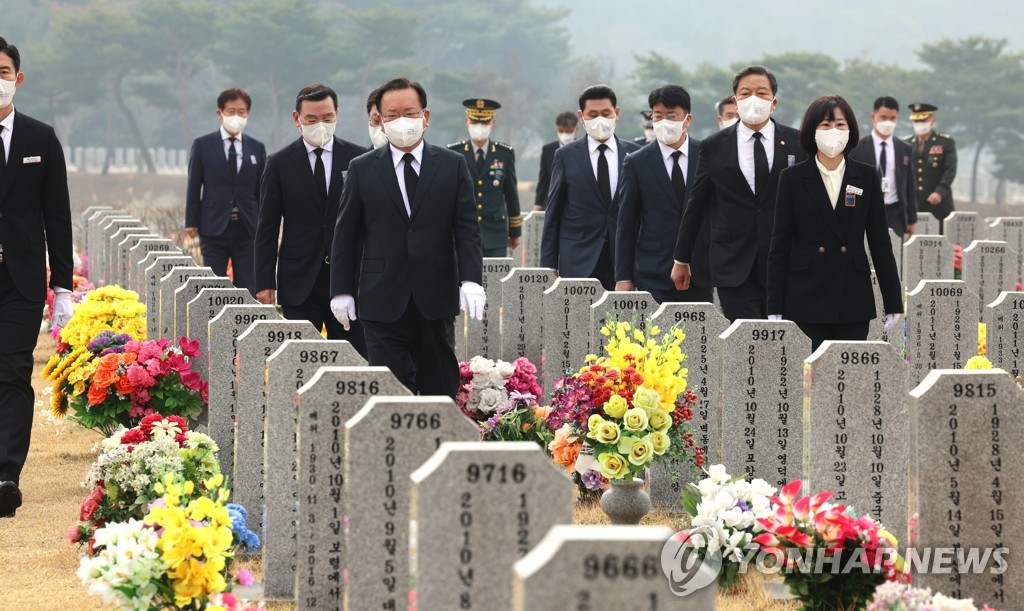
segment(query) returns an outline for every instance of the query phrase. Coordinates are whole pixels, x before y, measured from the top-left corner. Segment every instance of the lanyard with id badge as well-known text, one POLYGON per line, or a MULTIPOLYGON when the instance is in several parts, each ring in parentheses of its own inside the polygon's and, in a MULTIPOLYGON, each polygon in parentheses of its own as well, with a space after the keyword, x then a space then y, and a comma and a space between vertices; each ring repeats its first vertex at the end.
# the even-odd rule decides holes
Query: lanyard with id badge
POLYGON ((851 185, 847 185, 845 194, 844 203, 845 207, 852 208, 856 206, 856 197, 863 194, 863 190, 851 185))

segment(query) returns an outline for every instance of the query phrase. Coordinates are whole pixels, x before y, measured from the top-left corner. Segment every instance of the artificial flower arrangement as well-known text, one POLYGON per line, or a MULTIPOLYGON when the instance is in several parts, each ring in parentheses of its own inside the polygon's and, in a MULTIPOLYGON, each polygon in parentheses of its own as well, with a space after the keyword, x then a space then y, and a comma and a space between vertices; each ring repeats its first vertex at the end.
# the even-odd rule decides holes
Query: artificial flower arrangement
POLYGON ((965 363, 964 368, 965 370, 986 369, 992 369, 993 365, 987 357, 982 355, 977 355, 972 357, 965 363))
POLYGON ((460 386, 456 396, 456 402, 461 411, 479 425, 482 440, 507 441, 532 441, 544 446, 551 438, 543 422, 549 410, 537 405, 541 390, 536 377, 537 367, 523 356, 510 363, 477 356, 460 364, 460 386))
POLYGON ((987 326, 984 322, 978 324, 978 355, 983 356, 987 356, 987 326))
MULTIPOLYGON (((89 292, 95 288, 88 278, 76 270, 73 274, 72 278, 71 297, 71 303, 77 304, 83 301, 89 292)), ((49 268, 47 268, 47 296, 45 302, 43 321, 49 324, 52 318, 53 310, 53 304, 56 296, 54 290, 49 287, 49 268)), ((60 328, 51 325, 50 329, 51 335, 54 339, 58 339, 60 328)))
POLYGON ((731 476, 724 465, 716 464, 705 470, 708 476, 697 483, 689 483, 681 493, 683 508, 690 517, 688 529, 684 531, 684 540, 690 540, 699 558, 703 559, 709 554, 719 553, 722 559, 722 567, 718 579, 719 589, 726 593, 732 592, 736 587, 741 570, 747 550, 759 547, 753 543, 753 537, 765 530, 757 519, 771 517, 775 513, 770 500, 777 490, 762 479, 758 478, 748 481, 745 475, 731 476), (696 531, 700 531, 707 536, 691 537, 696 531))
MULTIPOLYGON (((896 582, 886 582, 877 587, 871 600, 867 603, 866 611, 980 611, 973 603, 973 599, 961 600, 948 597, 940 593, 933 594, 929 588, 915 588, 907 584, 896 582)), ((982 607, 981 611, 998 611, 986 604, 982 607)))
POLYGON ((827 492, 799 498, 802 480, 795 480, 783 487, 779 495, 770 499, 774 510, 773 515, 756 519, 764 532, 751 539, 765 551, 773 554, 783 567, 784 580, 805 611, 843 610, 861 608, 870 600, 878 586, 886 581, 896 581, 905 578, 902 559, 896 552, 897 540, 877 522, 868 516, 860 517, 849 506, 828 504, 833 493, 827 492))
POLYGON ((590 490, 600 489, 617 480, 628 481, 643 474, 655 459, 668 458, 703 465, 703 454, 689 426, 697 399, 686 387, 687 370, 683 365, 684 355, 680 349, 685 334, 676 326, 663 335, 655 325, 647 335, 627 322, 611 319, 600 331, 607 339, 602 355, 587 355, 586 363, 577 373, 556 380, 554 396, 546 422, 554 434, 548 448, 554 460, 579 477, 578 483, 590 490))
POLYGON ((134 339, 143 341, 146 337, 146 306, 140 302, 138 294, 115 285, 109 285, 89 291, 81 302, 75 305, 73 316, 65 327, 60 330, 58 352, 65 347, 72 349, 88 345, 101 331, 108 330, 129 335, 134 339))

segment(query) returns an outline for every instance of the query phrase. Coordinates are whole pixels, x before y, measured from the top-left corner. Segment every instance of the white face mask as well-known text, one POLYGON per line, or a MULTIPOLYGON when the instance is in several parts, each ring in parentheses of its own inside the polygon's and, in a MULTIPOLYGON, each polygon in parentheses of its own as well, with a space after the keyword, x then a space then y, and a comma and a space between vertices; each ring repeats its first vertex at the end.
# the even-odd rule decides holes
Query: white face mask
POLYGON ((331 141, 334 135, 336 127, 336 122, 326 123, 328 122, 320 122, 312 125, 301 125, 300 128, 303 138, 309 145, 317 148, 321 148, 331 141))
POLYGON ((666 119, 653 122, 653 130, 658 141, 667 146, 671 146, 680 140, 686 131, 685 121, 673 121, 666 119))
POLYGON ((368 126, 369 137, 374 149, 380 148, 387 144, 388 140, 383 130, 380 126, 368 126))
POLYGON ((895 130, 897 123, 894 121, 880 121, 875 124, 875 127, 879 134, 887 137, 891 135, 895 130))
POLYGON ((247 123, 247 118, 237 115, 222 115, 222 124, 225 130, 231 135, 236 136, 241 133, 247 123))
POLYGON ((492 127, 491 125, 476 123, 470 123, 468 126, 468 130, 471 140, 475 142, 486 141, 489 137, 492 127))
POLYGON ((843 152, 847 145, 849 140, 849 131, 836 128, 823 130, 818 128, 815 132, 815 142, 819 151, 830 159, 834 158, 843 152))
POLYGON ((5 108, 11 105, 16 91, 15 80, 9 81, 0 78, 0 109, 5 108))
POLYGON ((930 122, 925 121, 923 122, 912 122, 913 128, 916 135, 921 136, 925 135, 931 131, 932 126, 930 122))
POLYGON ((756 125, 762 123, 769 118, 774 100, 767 100, 753 95, 746 98, 737 100, 737 110, 740 118, 746 123, 750 125, 756 125))
POLYGON ((600 142, 610 139, 614 134, 616 123, 616 118, 598 117, 596 118, 583 121, 585 130, 590 137, 600 142))
POLYGON ((725 129, 735 124, 739 121, 739 118, 733 118, 729 119, 724 119, 719 121, 720 129, 725 129))
POLYGON ((420 139, 425 129, 424 118, 414 118, 400 117, 383 124, 384 131, 390 143, 398 147, 403 148, 409 147, 415 145, 420 139))
POLYGON ((575 140, 576 136, 575 132, 573 133, 567 133, 557 132, 557 138, 560 144, 561 145, 565 145, 570 143, 575 140))

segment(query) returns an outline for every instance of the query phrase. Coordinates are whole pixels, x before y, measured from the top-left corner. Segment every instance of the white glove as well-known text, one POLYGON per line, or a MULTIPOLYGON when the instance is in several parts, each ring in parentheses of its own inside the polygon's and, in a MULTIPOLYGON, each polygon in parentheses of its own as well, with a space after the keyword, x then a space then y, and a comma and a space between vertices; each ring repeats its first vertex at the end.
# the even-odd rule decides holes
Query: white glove
POLYGON ((773 322, 782 321, 783 319, 782 315, 778 314, 769 314, 768 316, 768 320, 773 322))
POLYGON ((889 313, 885 315, 883 329, 888 330, 896 325, 899 321, 902 316, 898 313, 889 313))
POLYGON ((465 281, 460 288, 460 308, 468 313, 471 318, 478 320, 482 320, 486 301, 486 295, 482 286, 470 281, 465 281))
POLYGON ((62 328, 67 325, 73 314, 71 298, 71 292, 55 292, 55 297, 52 310, 52 324, 58 328, 62 328))
POLYGON ((350 295, 342 295, 333 296, 330 304, 331 310, 335 317, 346 331, 350 330, 350 326, 351 322, 356 320, 356 308, 354 298, 350 295))

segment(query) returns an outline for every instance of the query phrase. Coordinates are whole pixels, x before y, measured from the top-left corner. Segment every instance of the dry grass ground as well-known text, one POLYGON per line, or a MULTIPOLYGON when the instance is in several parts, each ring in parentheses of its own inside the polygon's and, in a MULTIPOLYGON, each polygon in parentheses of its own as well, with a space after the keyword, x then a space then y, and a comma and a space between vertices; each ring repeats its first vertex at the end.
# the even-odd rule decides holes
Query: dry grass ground
MULTIPOLYGON (((89 596, 75 574, 79 561, 79 552, 68 545, 64 532, 77 519, 78 505, 86 491, 80 485, 95 455, 91 447, 100 439, 97 434, 68 423, 54 425, 36 413, 31 452, 21 481, 25 502, 15 519, 0 520, 0 611, 30 610, 35 611, 55 610, 64 611, 96 609, 101 606, 98 598, 89 596)), ((777 611, 797 609, 796 604, 773 601, 766 595, 761 576, 752 575, 741 585, 741 591, 731 596, 719 596, 720 611, 777 611)), ((37 375, 54 348, 48 336, 41 336, 35 356, 37 396, 44 402, 49 398, 41 392, 46 386, 37 375)), ((596 504, 577 505, 574 518, 578 524, 607 524, 607 518, 596 504)), ((678 528, 682 516, 663 512, 655 512, 647 516, 643 523, 678 528)), ((240 565, 252 570, 259 580, 262 576, 262 566, 258 559, 241 561, 240 565)), ((271 602, 267 607, 273 611, 293 610, 295 605, 271 602)))

